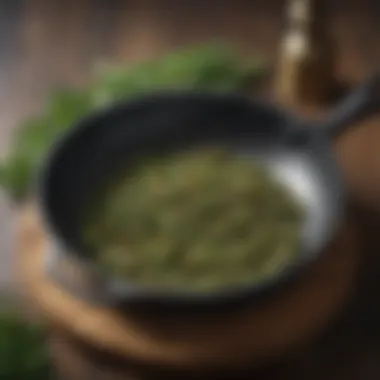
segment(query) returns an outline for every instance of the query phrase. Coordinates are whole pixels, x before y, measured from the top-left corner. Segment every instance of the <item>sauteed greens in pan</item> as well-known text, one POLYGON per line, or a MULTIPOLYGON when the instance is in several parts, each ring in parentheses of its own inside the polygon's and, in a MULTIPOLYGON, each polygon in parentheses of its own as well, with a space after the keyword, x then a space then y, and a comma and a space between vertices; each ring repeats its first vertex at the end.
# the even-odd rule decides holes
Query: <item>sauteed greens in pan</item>
POLYGON ((162 158, 153 158, 143 162, 130 172, 118 175, 116 179, 92 205, 85 214, 84 234, 87 244, 96 251, 98 263, 113 273, 141 285, 170 287, 178 289, 204 291, 220 287, 255 282, 275 274, 297 257, 304 211, 282 185, 272 178, 264 167, 252 161, 218 149, 204 149, 179 153, 162 158))

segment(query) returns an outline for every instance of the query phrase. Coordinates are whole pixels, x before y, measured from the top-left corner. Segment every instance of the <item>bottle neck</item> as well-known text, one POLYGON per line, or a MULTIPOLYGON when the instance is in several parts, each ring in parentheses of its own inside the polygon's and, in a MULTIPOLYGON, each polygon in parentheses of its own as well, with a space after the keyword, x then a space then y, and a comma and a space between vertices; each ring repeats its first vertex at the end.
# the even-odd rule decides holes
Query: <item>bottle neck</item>
POLYGON ((296 33, 302 33, 307 38, 313 41, 321 40, 327 38, 327 0, 290 0, 288 11, 288 31, 296 33))

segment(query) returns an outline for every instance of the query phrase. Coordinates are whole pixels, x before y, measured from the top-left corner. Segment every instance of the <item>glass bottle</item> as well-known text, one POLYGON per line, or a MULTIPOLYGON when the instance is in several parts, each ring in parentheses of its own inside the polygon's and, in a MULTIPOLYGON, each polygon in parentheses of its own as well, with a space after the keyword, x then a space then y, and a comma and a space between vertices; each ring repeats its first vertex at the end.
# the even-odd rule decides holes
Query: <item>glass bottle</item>
POLYGON ((334 46, 327 29, 326 21, 327 0, 289 0, 287 12, 287 25, 281 46, 276 82, 276 96, 281 103, 296 105, 316 105, 327 102, 331 94, 334 78, 334 46))

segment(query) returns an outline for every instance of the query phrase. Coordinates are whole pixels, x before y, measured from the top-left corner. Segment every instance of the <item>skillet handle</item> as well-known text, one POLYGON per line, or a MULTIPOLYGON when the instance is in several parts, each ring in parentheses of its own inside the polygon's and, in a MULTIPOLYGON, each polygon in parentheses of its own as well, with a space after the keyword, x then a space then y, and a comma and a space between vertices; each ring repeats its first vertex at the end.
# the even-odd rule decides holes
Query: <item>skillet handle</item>
POLYGON ((335 108, 327 119, 327 120, 322 123, 321 130, 325 132, 332 139, 338 137, 350 127, 356 123, 379 112, 380 112, 380 73, 377 73, 358 87, 350 94, 335 108))

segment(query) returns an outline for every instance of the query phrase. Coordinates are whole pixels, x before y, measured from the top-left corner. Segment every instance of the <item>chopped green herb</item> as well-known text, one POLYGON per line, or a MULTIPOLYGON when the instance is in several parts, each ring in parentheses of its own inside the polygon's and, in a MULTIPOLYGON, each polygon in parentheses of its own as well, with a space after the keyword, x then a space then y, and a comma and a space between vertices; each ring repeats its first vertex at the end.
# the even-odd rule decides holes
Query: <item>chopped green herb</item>
POLYGON ((274 179, 262 165, 227 152, 216 150, 180 153, 163 158, 156 158, 137 166, 134 172, 122 175, 96 200, 85 210, 84 229, 85 242, 97 252, 96 259, 99 264, 116 275, 145 286, 159 286, 179 288, 186 290, 211 290, 215 288, 256 282, 273 275, 297 258, 299 252, 300 230, 303 220, 303 210, 282 185, 274 179))

